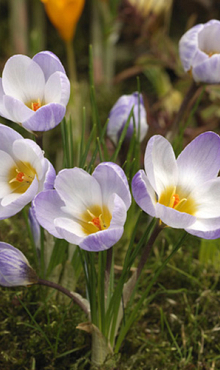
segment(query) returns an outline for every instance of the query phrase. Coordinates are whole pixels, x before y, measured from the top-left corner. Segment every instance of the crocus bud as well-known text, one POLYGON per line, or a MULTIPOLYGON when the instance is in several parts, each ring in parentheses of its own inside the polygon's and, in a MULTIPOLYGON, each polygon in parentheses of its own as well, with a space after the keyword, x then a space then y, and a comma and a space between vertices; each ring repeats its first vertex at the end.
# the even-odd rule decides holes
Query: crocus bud
POLYGON ((60 35, 64 41, 70 41, 74 36, 75 31, 77 23, 81 15, 84 6, 85 0, 41 0, 44 4, 46 12, 51 22, 57 29, 60 35))
POLYGON ((146 135, 148 128, 147 120, 146 115, 146 111, 144 106, 143 99, 142 95, 135 91, 132 95, 124 95, 120 97, 111 110, 109 116, 109 121, 107 129, 107 135, 112 141, 116 146, 126 123, 133 108, 133 115, 130 120, 125 139, 130 140, 132 136, 134 128, 134 120, 138 139, 141 142, 146 135))
POLYGON ((179 45, 179 51, 180 57, 184 70, 192 75, 193 79, 197 82, 201 82, 205 83, 216 84, 220 83, 220 47, 219 43, 220 31, 220 21, 216 20, 212 20, 204 24, 199 24, 193 27, 184 34, 180 40, 179 45))
POLYGON ((0 241, 0 285, 5 287, 20 286, 24 285, 24 286, 36 283, 38 280, 37 276, 34 270, 30 266, 28 261, 21 251, 14 247, 9 244, 0 241))

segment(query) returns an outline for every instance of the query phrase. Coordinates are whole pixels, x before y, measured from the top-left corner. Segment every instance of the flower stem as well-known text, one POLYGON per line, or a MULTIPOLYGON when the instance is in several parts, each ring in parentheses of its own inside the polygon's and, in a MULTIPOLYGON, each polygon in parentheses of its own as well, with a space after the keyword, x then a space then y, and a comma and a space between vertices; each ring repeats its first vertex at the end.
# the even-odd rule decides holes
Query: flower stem
POLYGON ((66 41, 66 47, 67 59, 68 69, 70 80, 72 84, 76 84, 77 82, 77 78, 76 67, 74 51, 73 45, 73 41, 71 39, 70 41, 66 41))
POLYGON ((178 112, 173 123, 172 128, 172 139, 178 131, 179 126, 184 115, 187 107, 190 101, 194 96, 196 92, 200 86, 193 80, 193 81, 185 96, 178 112))
POLYGON ((137 281, 147 261, 149 254, 154 243, 161 230, 164 228, 162 225, 157 224, 150 237, 144 249, 143 253, 141 257, 137 268, 136 277, 136 281, 137 281))
POLYGON ((42 279, 38 279, 37 284, 46 286, 52 288, 53 288, 61 292, 73 300, 88 316, 89 312, 87 306, 75 295, 67 289, 56 283, 46 280, 42 279))

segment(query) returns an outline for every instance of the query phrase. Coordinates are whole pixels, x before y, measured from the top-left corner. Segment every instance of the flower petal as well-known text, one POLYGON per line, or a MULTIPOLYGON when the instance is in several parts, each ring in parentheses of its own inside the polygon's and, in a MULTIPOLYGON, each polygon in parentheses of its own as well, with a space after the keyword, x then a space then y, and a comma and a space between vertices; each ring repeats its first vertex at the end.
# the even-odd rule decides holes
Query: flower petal
POLYGON ((13 142, 16 140, 22 139, 22 136, 14 130, 9 127, 2 124, 0 124, 0 147, 2 151, 6 152, 11 156, 13 155, 13 151, 12 147, 13 142))
POLYGON ((192 225, 190 227, 186 228, 186 231, 191 234, 205 239, 216 239, 220 237, 220 217, 216 217, 218 218, 200 219, 196 220, 196 222, 192 225))
POLYGON ((72 214, 75 218, 81 219, 83 213, 95 205, 99 205, 102 209, 102 197, 101 190, 99 184, 96 179, 85 171, 79 168, 75 168, 71 169, 65 169, 60 171, 55 181, 55 187, 59 195, 66 205, 65 209, 72 214))
POLYGON ((48 104, 43 106, 36 111, 32 116, 21 122, 23 127, 28 130, 35 131, 46 131, 50 130, 58 125, 62 120, 65 114, 66 110, 66 109, 63 105, 55 103, 50 103, 48 104))
POLYGON ((218 176, 218 178, 206 182, 201 186, 197 186, 194 190, 190 195, 195 201, 197 204, 196 218, 203 218, 207 219, 211 218, 220 217, 220 179, 218 176))
POLYGON ((80 248, 90 251, 102 251, 108 249, 114 245, 121 237, 124 231, 123 227, 119 227, 117 228, 111 228, 92 234, 91 234, 82 240, 83 241, 79 243, 80 248))
POLYGON ((190 226, 195 223, 196 219, 197 218, 187 213, 180 212, 172 208, 168 207, 165 206, 159 203, 157 203, 155 209, 156 207, 156 217, 160 219, 165 225, 175 228, 180 228, 182 229, 190 226))
POLYGON ((0 285, 8 287, 14 286, 25 285, 36 283, 38 279, 34 271, 30 266, 29 263, 23 253, 9 244, 0 242, 0 285))
POLYGON ((141 170, 137 172, 132 181, 132 191, 135 201, 143 211, 147 213, 151 216, 154 217, 156 216, 155 207, 156 203, 156 199, 155 192, 151 186, 145 173, 143 170, 141 170))
POLYGON ((9 174, 10 168, 12 168, 16 165, 11 156, 5 152, 1 150, 0 151, 0 166, 1 170, 0 179, 0 199, 7 195, 11 193, 11 188, 9 182, 9 174))
POLYGON ((220 83, 220 56, 219 54, 215 54, 208 58, 201 63, 194 66, 192 72, 193 77, 196 82, 200 82, 212 84, 216 84, 220 83))
POLYGON ((1 200, 0 209, 0 220, 11 217, 12 216, 19 212, 22 208, 30 202, 31 202, 37 193, 38 189, 38 182, 36 178, 35 178, 32 183, 26 191, 26 192, 22 194, 18 193, 12 193, 7 195, 1 200))
POLYGON ((70 243, 78 245, 84 237, 88 236, 87 235, 83 230, 80 224, 77 222, 71 219, 71 218, 64 217, 62 218, 56 218, 54 222, 54 224, 58 233, 59 233, 60 237, 66 240, 70 243))
POLYGON ((158 197, 160 197, 160 195, 164 190, 167 187, 176 185, 178 177, 178 172, 177 165, 174 153, 171 144, 163 137, 159 135, 154 135, 149 141, 145 153, 144 161, 146 174, 151 185, 157 193, 158 197))
POLYGON ((197 187, 201 184, 217 176, 218 172, 220 168, 220 137, 216 134, 212 132, 207 132, 200 135, 191 142, 182 152, 177 159, 178 168, 179 174, 179 183, 186 193, 197 187))
POLYGON ((66 106, 69 100, 70 94, 70 84, 69 80, 65 74, 60 72, 56 72, 50 76, 46 84, 45 89, 45 93, 44 97, 45 101, 46 104, 51 103, 58 103, 62 105, 66 106))
POLYGON ((67 217, 67 213, 63 212, 62 207, 65 205, 55 190, 46 190, 48 191, 43 191, 36 196, 33 201, 33 205, 35 214, 38 221, 41 226, 45 228, 48 232, 58 238, 62 238, 61 237, 56 228, 53 221, 57 218, 67 217))
POLYGON ((16 99, 10 96, 4 94, 3 99, 3 105, 5 114, 4 117, 11 120, 12 121, 17 123, 21 123, 29 119, 35 115, 35 112, 26 106, 23 102, 16 99))
POLYGON ((195 55, 198 49, 198 33, 204 28, 204 24, 198 24, 186 32, 181 38, 179 42, 179 52, 181 61, 185 72, 189 71, 192 65, 192 62, 195 55))
POLYGON ((59 71, 65 74, 65 71, 63 66, 59 59, 56 55, 49 51, 43 51, 37 54, 33 57, 33 61, 37 63, 41 68, 43 72, 45 77, 45 81, 47 81, 50 76, 57 71, 59 71))
POLYGON ((112 194, 109 199, 108 204, 108 208, 111 214, 112 214, 112 218, 110 224, 110 228, 112 228, 123 227, 126 220, 127 214, 127 209, 125 204, 123 200, 116 194, 112 194))
POLYGON ((42 165, 43 165, 43 161, 44 159, 42 150, 40 150, 39 146, 33 142, 30 146, 30 144, 31 140, 27 139, 22 139, 14 141, 13 146, 13 156, 15 160, 20 161, 25 163, 28 162, 35 170, 37 174, 38 180, 40 181, 44 175, 42 165), (33 150, 33 146, 37 146, 35 150, 33 150))
POLYGON ((8 59, 3 70, 2 79, 3 88, 6 95, 9 95, 14 98, 20 100, 25 104, 29 102, 34 101, 38 99, 42 100, 44 91, 45 81, 44 75, 39 65, 32 60, 28 57, 24 55, 16 55, 8 59))
POLYGON ((103 162, 97 166, 92 175, 96 179, 99 184, 101 189, 103 202, 110 197, 115 193, 122 199, 128 209, 131 204, 131 197, 128 182, 123 170, 117 164, 110 162, 103 162))

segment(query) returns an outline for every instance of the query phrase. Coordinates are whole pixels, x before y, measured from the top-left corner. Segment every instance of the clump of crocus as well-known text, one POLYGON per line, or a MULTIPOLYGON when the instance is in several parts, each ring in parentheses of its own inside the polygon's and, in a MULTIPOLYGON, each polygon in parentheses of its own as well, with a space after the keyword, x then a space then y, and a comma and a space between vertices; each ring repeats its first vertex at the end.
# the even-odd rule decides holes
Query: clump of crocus
POLYGON ((107 135, 112 141, 116 146, 126 123, 133 108, 133 113, 130 120, 126 135, 125 140, 129 141, 133 135, 134 127, 136 127, 136 133, 137 137, 140 142, 143 140, 146 135, 148 128, 146 113, 143 101, 142 95, 135 91, 132 95, 124 95, 119 98, 111 110, 109 116, 109 120, 107 128, 107 135))
POLYGON ((8 127, 0 124, 0 165, 1 169, 0 184, 0 219, 4 219, 12 216, 19 212, 24 206, 31 202, 37 193, 47 189, 52 188, 56 174, 52 164, 46 159, 40 147, 33 141, 28 139, 24 139, 19 133, 8 127))
POLYGON ((184 70, 192 74, 193 78, 196 82, 201 82, 213 84, 220 83, 220 47, 219 43, 220 31, 220 21, 216 20, 212 20, 204 24, 199 24, 193 27, 184 34, 180 40, 179 45, 179 51, 180 57, 184 70))
POLYGON ((123 227, 126 219, 127 211, 131 203, 131 197, 128 184, 127 179, 122 169, 117 165, 110 162, 99 164, 91 176, 81 168, 65 169, 60 171, 56 178, 54 185, 55 190, 50 190, 42 192, 36 197, 33 203, 36 216, 39 223, 50 233, 58 238, 64 239, 71 243, 79 245, 83 249, 90 251, 99 251, 107 249, 113 246, 121 237, 123 233, 123 227))
POLYGON ((140 207, 147 213, 153 217, 159 218, 161 223, 172 227, 185 229, 189 233, 207 239, 214 239, 220 237, 220 178, 217 176, 220 169, 220 137, 216 134, 212 132, 207 132, 200 135, 189 144, 176 159, 171 145, 164 137, 157 135, 152 137, 149 141, 146 149, 144 162, 145 170, 140 170, 134 177, 132 181, 132 189, 135 200, 140 207))
POLYGON ((21 251, 9 244, 0 241, 0 285, 5 287, 20 286, 26 286, 32 284, 37 283, 38 279, 36 274, 30 265, 28 261, 21 251))
POLYGON ((51 129, 60 123, 64 116, 66 111, 66 106, 69 100, 70 92, 70 83, 67 77, 63 66, 58 58, 52 52, 44 51, 37 54, 31 59, 24 55, 13 55, 6 63, 0 81, 0 115, 23 126, 26 129, 32 131, 46 131, 51 129))
POLYGON ((74 36, 77 23, 81 15, 84 6, 85 0, 41 0, 44 4, 46 12, 49 18, 52 23, 57 29, 59 33, 63 40, 67 42, 71 40, 74 36))

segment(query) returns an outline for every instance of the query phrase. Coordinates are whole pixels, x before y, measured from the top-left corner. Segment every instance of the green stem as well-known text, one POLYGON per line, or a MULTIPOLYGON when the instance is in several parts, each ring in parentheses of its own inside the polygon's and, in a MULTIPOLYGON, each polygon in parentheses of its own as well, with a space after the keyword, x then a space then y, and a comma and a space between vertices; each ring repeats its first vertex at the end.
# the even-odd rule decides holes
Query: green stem
POLYGON ((70 80, 72 84, 76 84, 77 82, 77 76, 76 67, 74 51, 73 42, 71 39, 70 41, 66 41, 66 45, 67 61, 68 69, 70 80))

